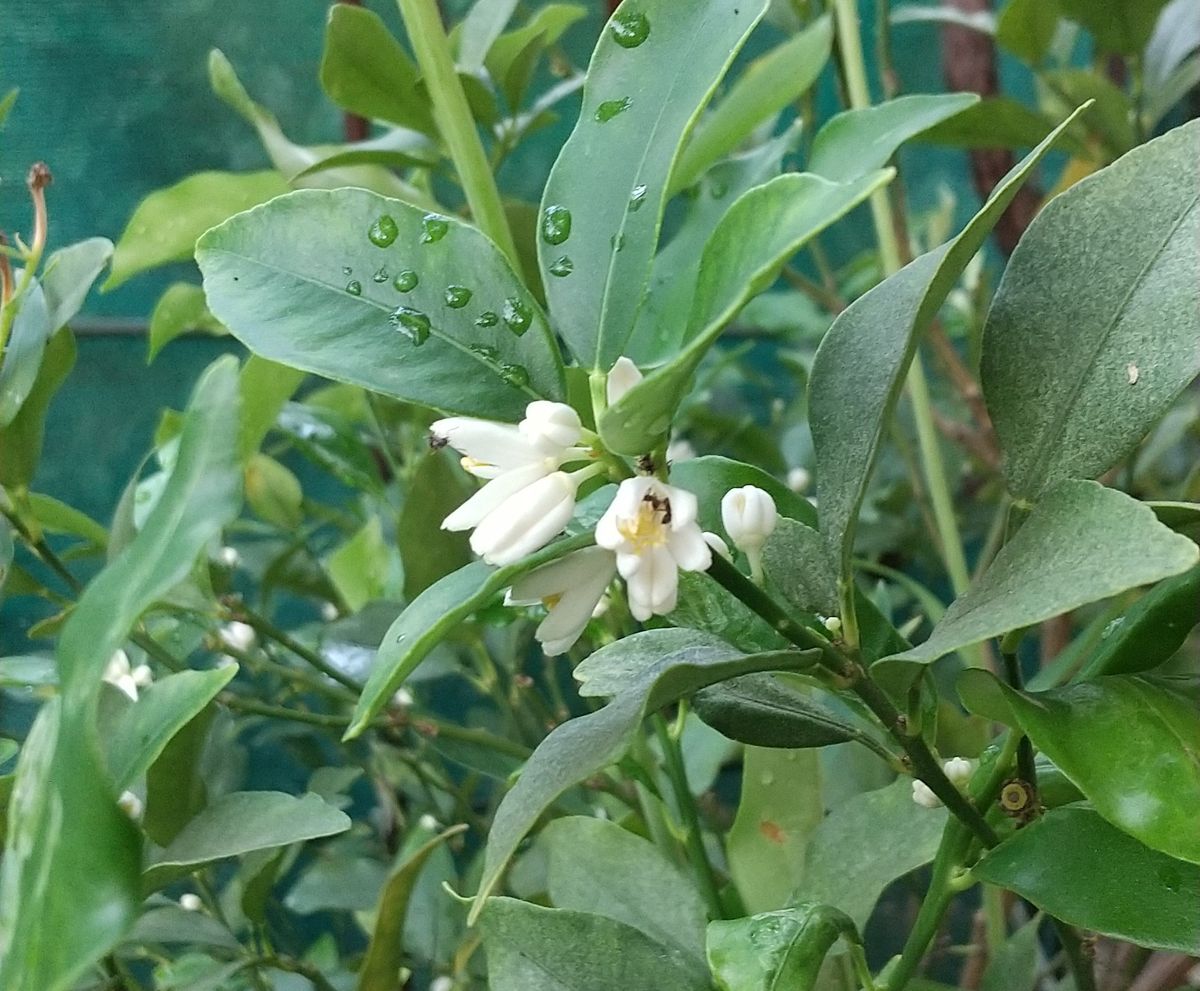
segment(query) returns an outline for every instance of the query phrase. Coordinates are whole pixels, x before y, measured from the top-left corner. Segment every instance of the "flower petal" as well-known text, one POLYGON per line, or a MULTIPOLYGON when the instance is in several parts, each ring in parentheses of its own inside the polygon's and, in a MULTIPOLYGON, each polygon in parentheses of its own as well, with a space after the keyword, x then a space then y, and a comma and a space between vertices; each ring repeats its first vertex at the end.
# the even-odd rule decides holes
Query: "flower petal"
POLYGON ((511 497, 532 485, 549 473, 549 467, 543 462, 538 462, 510 470, 489 481, 464 503, 446 517, 442 524, 442 529, 454 531, 466 530, 477 526, 491 513, 511 497))

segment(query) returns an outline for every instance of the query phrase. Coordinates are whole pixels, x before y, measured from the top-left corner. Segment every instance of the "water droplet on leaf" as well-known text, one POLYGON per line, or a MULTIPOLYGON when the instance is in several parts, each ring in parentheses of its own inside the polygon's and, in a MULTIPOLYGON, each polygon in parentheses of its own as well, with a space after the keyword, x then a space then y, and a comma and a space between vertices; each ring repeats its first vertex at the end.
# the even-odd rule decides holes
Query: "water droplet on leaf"
POLYGON ((483 312, 479 316, 474 322, 477 327, 485 328, 496 326, 499 321, 499 316, 493 311, 488 310, 483 312))
POLYGON ((645 15, 635 10, 625 10, 617 13, 610 22, 609 27, 614 40, 621 46, 628 49, 636 48, 645 42, 650 32, 650 23, 645 15))
POLYGON ((432 213, 424 216, 422 220, 423 231, 420 242, 427 244, 439 241, 447 235, 449 228, 449 223, 445 217, 432 213))
POLYGON ((353 270, 351 266, 343 266, 342 269, 343 274, 347 276, 351 275, 353 270))
POLYGON ((506 382, 518 388, 528 386, 530 380, 528 370, 522 365, 506 362, 499 365, 499 372, 502 379, 506 382))
POLYGON ((472 296, 472 292, 469 288, 459 285, 449 285, 445 291, 445 302, 448 307, 457 309, 465 307, 469 302, 472 296))
POLYGON ((570 257, 564 255, 555 260, 549 267, 550 272, 557 277, 565 277, 573 273, 574 265, 570 257))
POLYGON ((551 205, 546 208, 543 214, 541 228, 542 237, 548 243, 554 245, 561 244, 569 238, 571 232, 572 218, 570 211, 566 207, 559 205, 551 205))
POLYGON ((600 103, 594 115, 595 120, 602 123, 608 122, 628 109, 632 102, 628 96, 620 99, 605 101, 600 103))
POLYGON ((623 249, 625 242, 625 234, 615 234, 610 237, 610 249, 617 253, 623 249))
POLYGON ((503 308, 503 318, 510 331, 517 336, 522 336, 528 329, 532 321, 532 313, 528 306, 516 297, 510 297, 505 300, 503 308))
POLYGON ((494 347, 490 345, 480 343, 468 344, 468 348, 471 352, 490 361, 495 361, 498 356, 498 350, 494 347))
POLYGON ((376 219, 368 229, 368 238, 372 244, 382 248, 390 246, 396 239, 399 233, 397 224, 393 217, 385 214, 376 219))
POLYGON ((389 278, 389 274, 386 269, 381 267, 374 274, 372 278, 375 283, 381 284, 386 282, 389 278))
POLYGON ((646 184, 639 184, 631 190, 629 205, 630 212, 637 212, 641 208, 645 201, 647 190, 646 184))
POLYGON ((392 323, 417 346, 423 344, 430 334, 430 321, 427 315, 420 311, 406 306, 400 306, 395 309, 390 317, 392 323))
POLYGON ((397 274, 393 282, 393 286, 397 291, 405 293, 412 291, 418 285, 419 279, 417 273, 411 270, 403 270, 397 274))
POLYGON ((362 291, 361 283, 357 280, 351 280, 345 287, 346 292, 354 296, 360 296, 362 291))

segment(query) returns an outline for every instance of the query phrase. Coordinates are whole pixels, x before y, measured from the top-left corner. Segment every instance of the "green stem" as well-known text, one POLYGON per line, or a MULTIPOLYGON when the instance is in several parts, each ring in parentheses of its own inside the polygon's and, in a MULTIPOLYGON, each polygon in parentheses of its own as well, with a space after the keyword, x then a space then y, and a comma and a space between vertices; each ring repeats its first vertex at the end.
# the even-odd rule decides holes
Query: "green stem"
POLYGON ((264 616, 251 609, 241 602, 231 608, 233 618, 245 622, 256 630, 260 635, 276 642, 323 674, 344 686, 357 696, 363 688, 353 679, 329 663, 316 652, 304 646, 264 616))
POLYGON ((518 257, 501 198, 452 57, 436 0, 398 0, 398 6, 433 104, 434 116, 456 169, 474 219, 480 230, 496 244, 514 267, 518 267, 518 257))
POLYGON ((349 717, 319 713, 315 713, 262 703, 249 699, 231 692, 223 692, 218 699, 229 708, 263 716, 344 731, 350 722, 349 717))
POLYGON ((683 822, 685 841, 691 864, 701 891, 708 905, 710 917, 715 920, 725 918, 716 878, 704 844, 703 834, 697 808, 687 780, 681 752, 678 741, 672 734, 662 716, 657 714, 651 719, 663 753, 665 767, 683 822))

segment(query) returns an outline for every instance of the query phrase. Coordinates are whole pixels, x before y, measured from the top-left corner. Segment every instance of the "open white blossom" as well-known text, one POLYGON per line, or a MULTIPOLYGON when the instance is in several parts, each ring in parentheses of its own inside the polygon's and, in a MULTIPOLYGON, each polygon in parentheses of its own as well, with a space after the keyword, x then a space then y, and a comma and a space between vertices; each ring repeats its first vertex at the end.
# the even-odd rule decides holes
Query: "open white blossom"
POLYGON ((669 613, 677 606, 678 570, 703 571, 711 565, 711 551, 697 523, 697 501, 694 494, 649 477, 622 480, 614 500, 596 526, 596 544, 617 553, 617 570, 626 581, 631 614, 640 621, 669 613))
POLYGON ((629 358, 622 356, 615 363, 609 373, 606 384, 606 397, 609 405, 615 404, 632 388, 643 379, 642 373, 629 358))
POLYGON ((616 562, 612 552, 601 547, 589 547, 572 553, 532 571, 517 581, 509 591, 506 600, 510 605, 530 605, 541 603, 547 607, 548 613, 535 632, 546 654, 552 656, 564 653, 574 645, 599 607, 603 596, 616 574, 616 562))
POLYGON ((140 688, 148 686, 153 680, 151 668, 143 664, 133 667, 125 650, 119 649, 111 656, 102 679, 116 687, 132 700, 137 700, 140 688))
POLYGON ((727 561, 732 561, 732 554, 727 544, 721 536, 711 531, 704 531, 701 535, 712 551, 727 561))

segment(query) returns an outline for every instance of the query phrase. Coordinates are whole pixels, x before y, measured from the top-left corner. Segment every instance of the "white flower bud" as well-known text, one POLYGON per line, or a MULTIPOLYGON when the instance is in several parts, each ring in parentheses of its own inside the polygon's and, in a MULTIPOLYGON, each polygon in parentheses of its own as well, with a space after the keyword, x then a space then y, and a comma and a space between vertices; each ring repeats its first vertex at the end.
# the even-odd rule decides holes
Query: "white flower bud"
POLYGON ((714 532, 706 531, 702 531, 702 538, 712 551, 728 561, 732 561, 732 554, 724 539, 714 532))
POLYGON ((238 621, 234 621, 222 626, 219 632, 220 639, 226 646, 239 651, 246 652, 254 647, 256 640, 256 634, 254 629, 251 625, 238 621))
POLYGON ((778 520, 778 515, 773 498, 765 491, 755 486, 749 485, 728 491, 721 502, 722 520, 727 533, 738 548, 747 552, 761 548, 767 537, 775 530, 778 520))
POLYGON ((612 405, 619 401, 627 392, 643 379, 643 375, 637 367, 629 358, 622 356, 614 364, 608 375, 606 385, 606 395, 608 404, 612 405))
POLYGON ((926 808, 933 809, 940 807, 943 803, 924 782, 914 778, 912 785, 912 800, 919 805, 926 808))
POLYGON ((418 822, 418 827, 426 831, 435 832, 439 829, 439 824, 437 820, 433 815, 426 813, 419 817, 418 822))
POLYGON ((322 620, 326 622, 332 622, 338 618, 340 614, 338 607, 335 603, 327 601, 321 604, 320 612, 322 620))
POLYGON ((139 665, 137 669, 132 669, 129 657, 123 649, 118 649, 111 657, 103 676, 104 681, 114 686, 132 700, 136 701, 138 697, 138 689, 150 683, 151 679, 150 669, 144 665, 139 665))
POLYGON ((532 444, 548 456, 558 455, 578 442, 582 432, 582 425, 577 412, 571 407, 563 403, 541 400, 537 400, 527 405, 525 418, 518 426, 519 431, 532 444))
POLYGON ((972 761, 961 757, 956 757, 945 762, 943 766, 943 770, 947 777, 956 787, 961 789, 967 785, 970 780, 974 770, 974 765, 972 761))
POLYGON ((199 911, 202 907, 202 901, 199 896, 194 893, 189 892, 181 895, 179 899, 179 903, 181 908, 187 911, 199 911))
POLYGON ((441 976, 434 979, 429 986, 429 991, 453 991, 454 983, 450 977, 445 976, 441 976))
POLYGON ((130 818, 136 821, 140 821, 142 817, 144 809, 141 799, 132 791, 124 791, 118 799, 117 803, 120 809, 130 818))
POLYGON ((400 688, 392 696, 392 704, 397 707, 406 709, 413 705, 414 699, 410 691, 405 688, 400 688))
POLYGON ((822 618, 822 623, 828 632, 835 637, 840 636, 843 628, 842 620, 836 616, 822 618))
POLYGON ((223 546, 219 551, 217 556, 220 563, 227 568, 235 568, 241 563, 241 558, 237 549, 231 546, 223 546))
POLYGON ((471 548, 489 563, 500 566, 513 563, 545 546, 569 522, 574 511, 577 482, 570 474, 559 471, 550 474, 516 491, 497 506, 475 528, 470 539, 471 548))
POLYGON ((805 467, 792 467, 787 474, 787 485, 793 491, 799 494, 805 493, 811 484, 811 474, 805 467))

